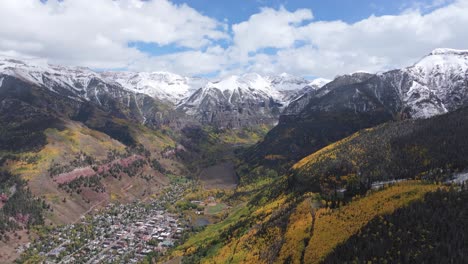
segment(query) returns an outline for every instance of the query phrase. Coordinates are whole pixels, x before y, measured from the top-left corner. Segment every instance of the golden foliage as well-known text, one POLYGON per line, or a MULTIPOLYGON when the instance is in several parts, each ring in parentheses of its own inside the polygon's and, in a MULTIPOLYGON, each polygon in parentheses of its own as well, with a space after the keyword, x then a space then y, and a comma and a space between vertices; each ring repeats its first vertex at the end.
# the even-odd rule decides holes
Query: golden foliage
POLYGON ((310 238, 311 233, 312 219, 313 210, 311 204, 310 197, 299 204, 291 215, 289 219, 287 230, 284 236, 285 240, 283 244, 278 258, 275 263, 284 263, 289 258, 293 264, 299 264, 301 261, 301 255, 305 248, 305 240, 310 238))
POLYGON ((346 144, 348 142, 359 136, 360 131, 351 136, 339 141, 329 145, 310 155, 304 158, 295 164, 294 164, 292 168, 296 170, 302 169, 304 166, 318 162, 324 159, 332 159, 336 158, 336 152, 339 147, 346 144))
POLYGON ((344 242, 366 224, 375 217, 381 215, 391 213, 397 209, 407 205, 411 202, 417 200, 422 199, 427 192, 434 191, 441 186, 412 181, 393 186, 383 190, 375 192, 363 198, 354 201, 347 205, 335 210, 327 209, 319 209, 316 214, 315 224, 313 228, 313 235, 309 242, 305 252, 304 259, 305 263, 318 263, 339 244, 344 242))

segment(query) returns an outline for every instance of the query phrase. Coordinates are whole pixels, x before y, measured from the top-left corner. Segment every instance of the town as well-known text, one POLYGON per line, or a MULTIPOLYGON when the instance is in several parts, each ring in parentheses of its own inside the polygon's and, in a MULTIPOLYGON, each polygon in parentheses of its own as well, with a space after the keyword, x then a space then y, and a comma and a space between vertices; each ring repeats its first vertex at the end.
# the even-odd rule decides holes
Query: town
POLYGON ((180 240, 185 230, 190 227, 189 222, 184 219, 181 214, 171 212, 167 209, 168 205, 173 204, 184 194, 185 185, 172 185, 160 196, 145 202, 135 202, 128 204, 108 204, 105 208, 94 214, 83 216, 77 223, 63 226, 48 231, 44 239, 38 239, 24 249, 23 255, 30 259, 34 255, 48 263, 136 263, 142 260, 148 255, 163 254, 180 240))

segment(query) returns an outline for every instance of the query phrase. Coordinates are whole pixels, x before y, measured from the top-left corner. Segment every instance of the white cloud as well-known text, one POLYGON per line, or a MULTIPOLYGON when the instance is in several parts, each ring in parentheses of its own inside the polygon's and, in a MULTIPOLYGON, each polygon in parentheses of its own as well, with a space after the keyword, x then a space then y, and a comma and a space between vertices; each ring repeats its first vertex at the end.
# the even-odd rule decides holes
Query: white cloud
POLYGON ((289 12, 282 6, 278 11, 270 8, 263 8, 260 13, 252 15, 249 20, 232 26, 234 37, 234 43, 241 52, 241 54, 250 52, 254 52, 262 48, 287 48, 292 47, 296 39, 298 39, 297 28, 302 22, 309 20, 313 18, 312 12, 307 9, 300 9, 293 12, 289 12))
POLYGON ((224 50, 217 46, 209 48, 206 52, 198 51, 188 51, 154 57, 147 56, 147 57, 137 60, 129 66, 129 70, 142 71, 154 71, 154 69, 179 73, 191 76, 194 75, 207 74, 215 72, 228 66, 227 59, 223 54, 224 50))
POLYGON ((88 0, 67 0, 60 2, 49 0, 45 5, 36 0, 3 0, 0 4, 0 18, 10 23, 0 23, 0 54, 36 56, 46 58, 55 63, 83 65, 98 68, 116 68, 127 67, 133 70, 165 70, 189 75, 204 74, 217 71, 222 75, 252 71, 269 74, 287 72, 299 75, 316 76, 331 78, 337 75, 362 70, 373 72, 408 66, 435 48, 442 47, 468 49, 468 35, 465 31, 468 26, 468 0, 459 0, 451 3, 447 0, 435 0, 425 5, 420 5, 421 1, 412 1, 414 9, 408 6, 400 14, 389 16, 371 16, 353 24, 340 21, 313 21, 312 10, 304 9, 290 11, 282 7, 278 9, 264 8, 245 21, 229 26, 227 20, 221 22, 203 15, 186 5, 176 5, 166 0, 155 0, 143 2, 139 0, 102 1, 88 0), (173 45, 185 47, 190 50, 159 56, 151 56, 127 45, 135 41, 151 42, 161 45, 173 45), (216 40, 223 40, 229 45, 222 48, 216 40))
POLYGON ((179 46, 194 48, 199 48, 209 45, 212 41, 230 37, 222 30, 223 24, 211 18, 202 15, 195 10, 186 5, 175 5, 166 0, 156 0, 143 2, 138 0, 103 1, 87 0, 70 0, 62 1, 52 0, 42 3, 38 0, 3 0, 0 4, 0 15, 4 23, 0 23, 0 51, 4 53, 13 51, 17 53, 32 56, 45 57, 56 63, 77 64, 101 68, 126 67, 129 62, 136 59, 140 59, 145 56, 137 49, 128 47, 128 42, 148 42, 163 45, 173 44, 179 46))
MULTIPOLYGON (((422 14, 419 10, 406 11, 399 15, 377 17, 373 16, 353 24, 349 24, 341 21, 324 21, 312 22, 304 25, 288 24, 282 31, 291 33, 282 35, 285 39, 281 40, 259 34, 256 38, 263 39, 263 41, 244 40, 247 44, 242 43, 242 37, 234 35, 234 39, 239 39, 238 47, 249 46, 248 50, 256 50, 263 47, 284 47, 275 54, 266 58, 257 54, 250 57, 251 63, 244 68, 275 73, 286 71, 301 75, 311 75, 331 78, 337 75, 362 70, 373 72, 408 66, 427 54, 433 49, 440 47, 460 48, 464 49, 468 48, 468 34, 463 33, 468 26, 468 1, 461 0, 447 6, 439 8, 427 14, 422 14), (293 47, 280 43, 293 43, 298 41, 303 44, 299 47, 293 47)), ((292 17, 296 13, 283 10, 263 10, 266 16, 256 15, 257 18, 275 16, 270 13, 275 12, 282 15, 286 12, 292 17)), ((269 24, 271 19, 266 19, 262 22, 257 19, 255 24, 269 24)), ((300 15, 296 21, 300 21, 300 15)))

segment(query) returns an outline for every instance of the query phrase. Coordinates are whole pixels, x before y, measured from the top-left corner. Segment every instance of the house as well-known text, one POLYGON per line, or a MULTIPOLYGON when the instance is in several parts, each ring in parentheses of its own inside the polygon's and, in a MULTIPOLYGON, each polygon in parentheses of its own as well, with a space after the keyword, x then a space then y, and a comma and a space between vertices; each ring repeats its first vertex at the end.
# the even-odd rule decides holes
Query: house
POLYGON ((65 247, 59 247, 54 249, 50 252, 49 252, 48 256, 57 258, 58 256, 59 258, 60 253, 66 249, 65 247))
POLYGON ((173 247, 174 245, 174 243, 173 242, 169 240, 166 240, 162 242, 161 241, 160 246, 165 247, 173 247))

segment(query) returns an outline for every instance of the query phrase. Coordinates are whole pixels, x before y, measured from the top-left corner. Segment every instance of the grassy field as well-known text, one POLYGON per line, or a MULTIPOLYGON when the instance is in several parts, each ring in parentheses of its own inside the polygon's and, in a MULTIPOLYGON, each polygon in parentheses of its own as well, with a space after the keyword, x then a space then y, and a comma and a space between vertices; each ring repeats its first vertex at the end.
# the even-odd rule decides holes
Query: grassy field
POLYGON ((213 214, 211 215, 217 214, 221 212, 227 207, 226 205, 222 203, 218 203, 218 204, 211 206, 207 206, 206 209, 206 213, 209 214, 213 214))

